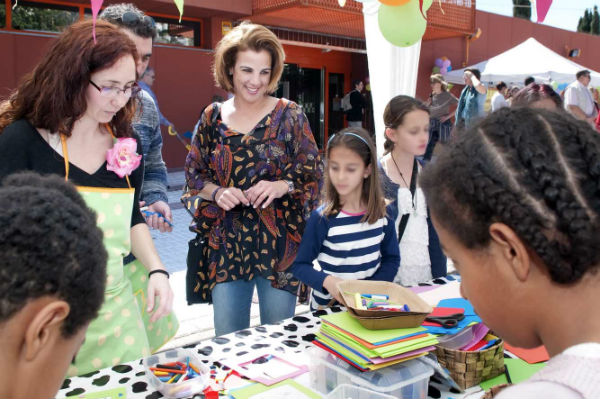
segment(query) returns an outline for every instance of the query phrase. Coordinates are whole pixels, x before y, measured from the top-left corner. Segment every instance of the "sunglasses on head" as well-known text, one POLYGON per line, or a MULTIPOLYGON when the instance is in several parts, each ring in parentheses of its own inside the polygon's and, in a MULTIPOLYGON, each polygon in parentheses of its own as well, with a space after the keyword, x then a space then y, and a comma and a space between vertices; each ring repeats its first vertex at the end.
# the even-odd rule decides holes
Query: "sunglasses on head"
POLYGON ((121 21, 125 24, 130 25, 134 25, 140 22, 140 21, 147 26, 154 28, 155 26, 155 22, 153 18, 149 16, 145 15, 143 16, 139 14, 134 12, 129 11, 124 13, 121 17, 121 21))

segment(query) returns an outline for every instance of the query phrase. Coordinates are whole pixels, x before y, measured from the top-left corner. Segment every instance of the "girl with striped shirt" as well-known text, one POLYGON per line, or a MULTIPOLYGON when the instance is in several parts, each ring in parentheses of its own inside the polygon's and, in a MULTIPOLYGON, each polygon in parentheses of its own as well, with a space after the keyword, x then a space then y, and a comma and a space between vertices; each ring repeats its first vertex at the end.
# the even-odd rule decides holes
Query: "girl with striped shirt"
POLYGON ((295 277, 313 288, 311 308, 315 309, 330 306, 342 297, 337 288, 337 282, 348 279, 392 281, 398 270, 400 258, 394 224, 388 217, 380 182, 375 147, 369 135, 363 128, 346 128, 329 139, 326 155, 327 162, 324 204, 310 215, 296 258, 291 270, 295 277))

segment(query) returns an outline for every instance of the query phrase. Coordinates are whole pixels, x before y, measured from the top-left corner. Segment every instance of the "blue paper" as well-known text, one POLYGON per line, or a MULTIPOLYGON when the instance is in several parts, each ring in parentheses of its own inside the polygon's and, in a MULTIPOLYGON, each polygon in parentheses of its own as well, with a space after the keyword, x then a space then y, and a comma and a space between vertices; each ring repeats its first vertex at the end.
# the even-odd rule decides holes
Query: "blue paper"
POLYGON ((459 321, 457 326, 453 328, 446 328, 439 326, 423 326, 430 334, 440 334, 444 335, 449 334, 455 334, 473 323, 482 323, 481 317, 477 316, 471 303, 467 299, 461 298, 448 298, 440 301, 436 307, 459 308, 463 308, 465 317, 463 320, 459 321))

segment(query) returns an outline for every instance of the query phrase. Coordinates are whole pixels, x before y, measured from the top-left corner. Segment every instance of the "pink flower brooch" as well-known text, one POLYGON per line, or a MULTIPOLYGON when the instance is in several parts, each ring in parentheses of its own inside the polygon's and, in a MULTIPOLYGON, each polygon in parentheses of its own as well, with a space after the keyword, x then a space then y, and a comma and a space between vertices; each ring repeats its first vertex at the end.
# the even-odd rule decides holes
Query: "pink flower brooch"
POLYGON ((120 178, 122 178, 127 175, 128 176, 139 166, 142 156, 136 153, 137 145, 135 138, 118 138, 112 149, 108 150, 106 158, 107 160, 107 170, 115 172, 120 178))

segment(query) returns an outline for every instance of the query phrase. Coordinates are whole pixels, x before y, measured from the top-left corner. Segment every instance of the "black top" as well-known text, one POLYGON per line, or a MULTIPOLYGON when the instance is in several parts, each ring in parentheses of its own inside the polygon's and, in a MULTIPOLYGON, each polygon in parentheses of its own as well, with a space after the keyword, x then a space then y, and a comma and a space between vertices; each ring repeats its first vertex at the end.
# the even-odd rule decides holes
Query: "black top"
POLYGON ((366 102, 363 95, 357 90, 353 90, 350 95, 350 102, 352 107, 347 113, 347 121, 363 121, 363 110, 365 107, 366 102))
MULTIPOLYGON (((13 173, 26 170, 33 171, 43 174, 55 174, 65 177, 65 171, 64 158, 58 153, 46 142, 35 128, 25 118, 9 124, 0 134, 0 181, 6 176, 13 173)), ((113 172, 106 169, 106 161, 94 174, 89 174, 71 163, 69 170, 69 181, 76 185, 93 187, 128 188, 127 179, 119 177, 113 172)), ((139 210, 139 197, 143 179, 143 159, 141 165, 130 175, 130 181, 135 191, 134 205, 131 220, 131 226, 141 223, 146 223, 139 210)), ((142 153, 139 139, 136 135, 138 155, 142 153)))

